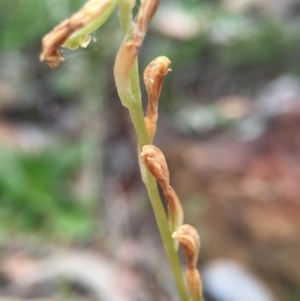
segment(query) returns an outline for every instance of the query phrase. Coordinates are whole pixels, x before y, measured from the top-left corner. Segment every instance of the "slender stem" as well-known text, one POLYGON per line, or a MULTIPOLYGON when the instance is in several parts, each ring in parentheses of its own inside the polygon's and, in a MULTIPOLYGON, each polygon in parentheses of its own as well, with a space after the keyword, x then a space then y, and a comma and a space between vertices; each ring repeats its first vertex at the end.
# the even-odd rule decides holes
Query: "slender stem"
MULTIPOLYGON (((175 249, 174 244, 170 231, 166 214, 160 198, 155 178, 154 178, 145 167, 141 172, 143 176, 143 180, 146 186, 147 190, 149 196, 156 220, 166 253, 170 264, 177 289, 179 296, 181 301, 188 301, 189 299, 183 278, 182 272, 180 264, 177 253, 175 249)), ((138 138, 139 148, 140 150, 145 145, 149 144, 149 139, 144 122, 144 118, 141 106, 137 103, 130 103, 128 109, 138 138)), ((140 165, 141 169, 145 166, 140 165)))
POLYGON ((172 239, 166 215, 164 209, 162 205, 155 180, 152 176, 146 183, 148 193, 152 205, 156 220, 164 246, 165 251, 167 255, 171 268, 173 275, 176 287, 181 301, 188 301, 189 299, 184 282, 181 268, 177 253, 174 246, 174 242, 172 239))
POLYGON ((124 35, 125 35, 128 33, 132 23, 133 17, 132 10, 135 5, 136 1, 137 0, 119 0, 118 6, 119 12, 119 18, 121 25, 122 30, 124 35))
MULTIPOLYGON (((189 301, 189 298, 183 278, 183 276, 179 260, 170 231, 167 218, 158 190, 155 178, 150 173, 141 163, 140 168, 143 180, 147 189, 156 220, 163 243, 171 268, 179 296, 181 301, 189 301)), ((137 135, 139 155, 140 155, 140 151, 144 145, 150 144, 150 140, 146 129, 141 101, 141 97, 137 59, 130 73, 130 83, 131 87, 126 87, 127 89, 123 91, 119 91, 120 98, 122 98, 122 102, 125 104, 129 111, 130 116, 137 135)), ((135 1, 131 0, 119 0, 119 15, 124 34, 126 34, 130 28, 132 20, 132 8, 135 1)))
POLYGON ((139 77, 139 70, 138 63, 137 59, 136 59, 131 72, 131 83, 132 93, 134 96, 137 102, 141 104, 141 93, 139 77))

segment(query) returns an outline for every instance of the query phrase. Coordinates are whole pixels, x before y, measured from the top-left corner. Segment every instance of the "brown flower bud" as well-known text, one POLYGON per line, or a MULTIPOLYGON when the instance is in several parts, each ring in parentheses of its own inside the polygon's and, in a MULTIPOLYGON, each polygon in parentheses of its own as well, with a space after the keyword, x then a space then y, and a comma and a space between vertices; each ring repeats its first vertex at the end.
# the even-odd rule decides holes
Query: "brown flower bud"
POLYGON ((189 291, 193 301, 202 301, 203 299, 202 294, 203 289, 202 288, 202 283, 201 278, 199 272, 196 268, 188 268, 185 273, 188 287, 189 291))
POLYGON ((163 189, 169 186, 169 172, 165 158, 162 152, 158 148, 153 145, 147 145, 143 147, 141 155, 142 161, 146 166, 151 173, 156 179, 159 182, 163 189))
POLYGON ((181 245, 186 258, 187 263, 186 276, 187 284, 193 301, 203 301, 202 290, 202 284, 199 272, 196 267, 199 254, 200 244, 200 239, 197 230, 193 227, 187 224, 186 224, 179 227, 177 231, 173 233, 172 237, 180 242, 181 245))
POLYGON ((193 227, 187 224, 183 224, 185 225, 180 226, 177 231, 173 233, 172 237, 180 242, 186 258, 188 267, 196 267, 197 262, 199 254, 200 244, 200 239, 197 230, 193 227))
POLYGON ((144 74, 144 80, 148 96, 151 101, 156 100, 159 98, 162 86, 162 84, 164 77, 171 69, 168 68, 171 63, 171 62, 167 57, 163 56, 160 56, 151 61, 145 69, 144 74))
POLYGON ((165 158, 162 152, 158 148, 153 145, 147 145, 143 147, 141 155, 142 161, 146 166, 153 176, 154 176, 161 186, 168 204, 168 215, 169 225, 171 232, 175 231, 182 225, 184 216, 182 207, 179 199, 173 188, 169 184, 169 172, 165 158))
MULTIPOLYGON (((184 217, 182 206, 178 197, 176 193, 173 188, 170 186, 162 190, 168 203, 168 209, 169 225, 171 232, 173 232, 177 230, 183 223, 184 217)), ((178 247, 178 243, 176 243, 176 250, 178 247)))
POLYGON ((145 121, 150 140, 152 142, 156 131, 156 127, 158 116, 158 103, 161 92, 164 77, 171 69, 168 68, 171 62, 166 56, 161 56, 154 59, 146 68, 144 72, 144 80, 148 96, 148 102, 147 113, 145 119, 145 121))

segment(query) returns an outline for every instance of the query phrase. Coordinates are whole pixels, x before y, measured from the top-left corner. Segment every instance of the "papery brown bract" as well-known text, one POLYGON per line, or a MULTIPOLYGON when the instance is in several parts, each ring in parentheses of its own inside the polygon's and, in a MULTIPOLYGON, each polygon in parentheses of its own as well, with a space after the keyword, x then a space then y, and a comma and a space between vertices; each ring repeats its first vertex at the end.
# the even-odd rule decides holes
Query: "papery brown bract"
POLYGON ((191 297, 192 297, 193 301, 203 301, 202 285, 201 278, 198 270, 197 269, 197 264, 200 248, 200 238, 198 233, 196 229, 190 225, 184 224, 178 228, 178 230, 173 233, 172 237, 180 242, 182 248, 186 258, 187 267, 186 272, 186 278, 191 297))
POLYGON ((175 231, 182 225, 184 217, 183 212, 182 206, 178 197, 174 190, 170 185, 169 172, 165 158, 162 152, 156 146, 152 145, 147 145, 143 147, 141 155, 142 161, 147 168, 156 179, 160 185, 162 189, 166 199, 168 203, 168 213, 169 225, 171 232, 175 231))
POLYGON ((111 13, 117 3, 117 0, 89 0, 78 12, 74 14, 68 19, 65 20, 44 37, 42 41, 42 52, 40 56, 40 61, 46 61, 51 68, 56 68, 60 62, 64 60, 60 52, 60 47, 63 46, 68 47, 71 49, 75 49, 80 46, 85 48, 90 41, 89 34, 94 31, 104 23, 111 13), (77 33, 78 31, 78 35, 74 36, 77 33))
POLYGON ((145 119, 145 122, 150 140, 152 143, 156 130, 157 123, 158 117, 158 104, 163 82, 165 76, 171 69, 168 68, 171 62, 167 57, 163 56, 159 56, 152 61, 148 65, 144 71, 144 81, 146 88, 148 96, 148 102, 147 111, 145 119))

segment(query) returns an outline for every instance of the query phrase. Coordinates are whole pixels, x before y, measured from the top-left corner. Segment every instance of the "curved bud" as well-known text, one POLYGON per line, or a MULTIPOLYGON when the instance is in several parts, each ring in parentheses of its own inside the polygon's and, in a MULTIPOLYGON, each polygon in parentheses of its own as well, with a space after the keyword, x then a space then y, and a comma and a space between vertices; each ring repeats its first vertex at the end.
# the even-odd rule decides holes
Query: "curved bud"
POLYGON ((163 189, 169 186, 169 172, 165 158, 162 152, 158 148, 153 145, 147 145, 143 147, 141 155, 142 161, 146 166, 151 173, 156 179, 159 182, 163 189))
POLYGON ((197 230, 193 227, 187 224, 183 224, 185 225, 180 226, 177 231, 173 233, 172 237, 180 242, 181 245, 186 258, 187 263, 186 276, 187 284, 193 301, 203 301, 202 288, 202 284, 199 272, 196 267, 199 254, 200 244, 200 239, 197 230))
POLYGON ((196 266, 199 254, 200 244, 200 238, 196 229, 188 224, 183 224, 185 225, 180 226, 177 231, 173 233, 172 237, 180 242, 186 258, 187 264, 188 267, 192 267, 195 268, 196 266))
MULTIPOLYGON (((170 186, 166 189, 164 189, 164 194, 168 202, 168 209, 169 225, 171 232, 173 232, 177 230, 183 223, 184 217, 182 206, 178 197, 176 193, 173 188, 170 186)), ((178 246, 178 243, 175 244, 177 250, 178 246)))
POLYGON ((75 49, 79 47, 87 47, 90 41, 90 37, 89 34, 99 28, 108 18, 117 4, 117 0, 89 0, 82 8, 82 9, 60 24, 52 31, 43 38, 42 43, 43 50, 40 56, 40 61, 46 61, 51 68, 55 68, 60 62, 64 60, 59 50, 60 46, 68 47, 71 49, 75 49))
POLYGON ((199 272, 196 268, 192 268, 194 269, 187 269, 185 274, 189 291, 191 295, 193 301, 201 301, 203 300, 202 293, 203 289, 202 288, 202 283, 201 278, 199 272))
POLYGON ((171 69, 168 68, 171 62, 166 56, 161 56, 156 58, 151 62, 149 63, 144 72, 144 81, 146 88, 148 96, 148 100, 147 113, 145 118, 145 122, 151 143, 156 131, 156 127, 158 116, 158 103, 161 92, 164 77, 171 69))
MULTIPOLYGON (((168 203, 168 215, 169 227, 172 233, 176 230, 182 225, 184 216, 182 206, 178 197, 173 188, 169 184, 169 172, 165 158, 162 152, 158 148, 153 145, 147 145, 143 147, 141 155, 142 161, 144 164, 159 183, 163 191, 165 197, 168 203)), ((179 244, 175 244, 176 249, 179 244)))
POLYGON ((151 101, 158 100, 161 91, 163 80, 165 76, 171 69, 168 68, 171 63, 171 62, 167 57, 163 56, 159 56, 150 62, 145 69, 144 74, 144 80, 149 99, 151 101))

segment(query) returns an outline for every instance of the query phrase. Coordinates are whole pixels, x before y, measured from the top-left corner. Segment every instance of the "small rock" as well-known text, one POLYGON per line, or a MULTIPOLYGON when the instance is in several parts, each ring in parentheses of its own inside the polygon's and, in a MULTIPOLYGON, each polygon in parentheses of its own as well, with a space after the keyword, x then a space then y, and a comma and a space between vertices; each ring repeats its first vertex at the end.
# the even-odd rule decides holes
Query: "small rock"
POLYGON ((205 291, 216 301, 275 301, 268 289, 265 286, 259 279, 244 267, 233 261, 221 260, 208 264, 202 273, 203 282, 205 291))

